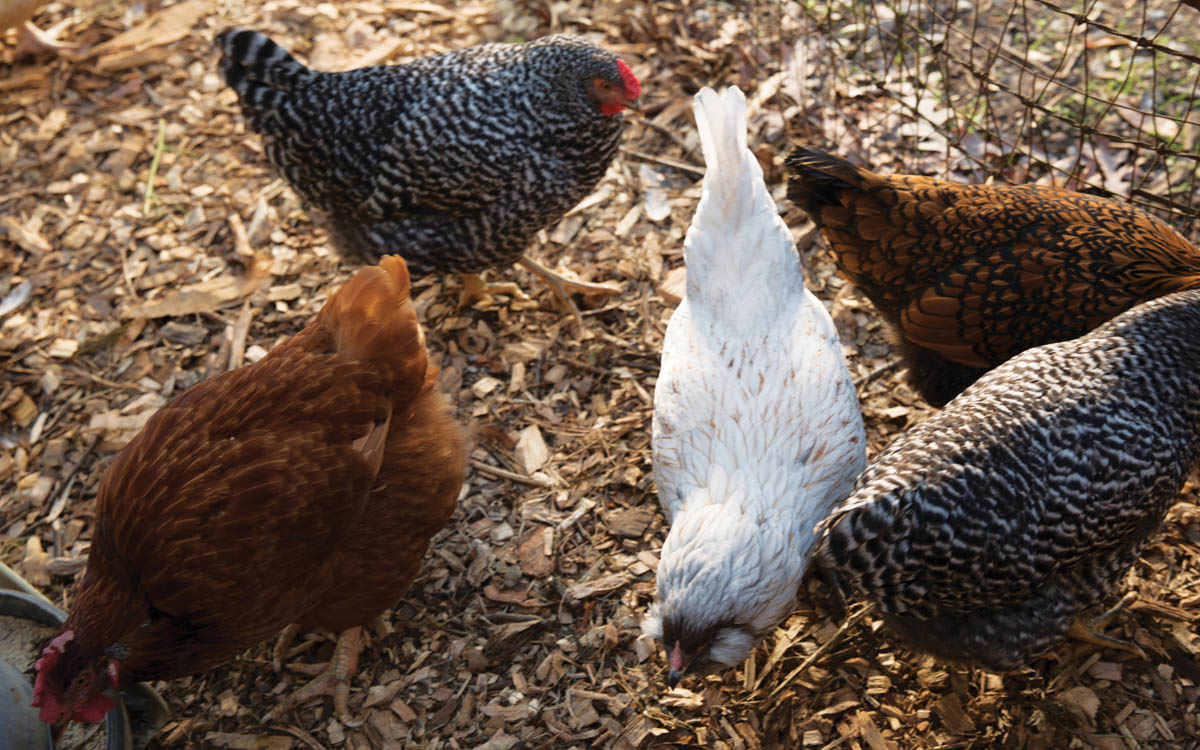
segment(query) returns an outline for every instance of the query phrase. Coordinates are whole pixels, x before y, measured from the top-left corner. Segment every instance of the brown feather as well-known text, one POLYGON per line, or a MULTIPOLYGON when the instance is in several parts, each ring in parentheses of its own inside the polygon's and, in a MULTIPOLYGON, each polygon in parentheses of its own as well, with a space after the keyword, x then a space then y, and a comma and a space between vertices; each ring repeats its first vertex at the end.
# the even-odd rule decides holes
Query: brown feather
POLYGON ((961 185, 920 176, 878 175, 815 149, 797 148, 788 159, 790 197, 809 212, 822 231, 844 276, 864 291, 888 321, 911 346, 903 349, 911 383, 934 405, 943 405, 971 381, 963 381, 971 371, 981 373, 1029 347, 1076 337, 1140 302, 1200 285, 1200 251, 1164 223, 1130 205, 1053 187, 961 185), (945 367, 946 360, 965 366, 947 378, 918 368, 945 367), (914 357, 920 348, 936 353, 939 357, 914 357))
POLYGON ((118 643, 126 653, 122 674, 127 680, 170 679, 216 666, 295 621, 340 629, 365 623, 396 602, 414 578, 429 540, 450 517, 465 473, 465 442, 444 398, 435 389, 422 334, 409 294, 409 277, 403 260, 393 256, 360 271, 329 299, 313 323, 258 362, 198 384, 162 408, 113 462, 99 489, 97 525, 87 570, 65 627, 77 632, 60 661, 67 681, 73 669, 118 643))

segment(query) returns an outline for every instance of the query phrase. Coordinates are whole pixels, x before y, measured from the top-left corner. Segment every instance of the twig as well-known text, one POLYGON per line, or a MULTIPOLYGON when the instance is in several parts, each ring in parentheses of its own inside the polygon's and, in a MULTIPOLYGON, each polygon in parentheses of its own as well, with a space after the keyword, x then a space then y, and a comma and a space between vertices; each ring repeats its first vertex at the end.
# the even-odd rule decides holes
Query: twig
POLYGON ((242 365, 247 341, 249 328, 254 312, 250 305, 249 300, 243 304, 241 312, 232 327, 232 334, 230 344, 230 353, 228 365, 229 370, 237 369, 242 365))
POLYGON ((621 151, 627 155, 638 159, 689 172, 698 176, 703 177, 705 173, 704 169, 700 167, 667 157, 662 157, 622 147, 621 151))
POLYGON ((680 147, 687 156, 694 156, 694 149, 691 147, 671 129, 645 117, 632 119, 632 121, 645 127, 650 128, 666 136, 680 147))
POLYGON ((772 699, 779 693, 793 682, 819 659, 831 650, 841 639, 847 631, 875 609, 875 603, 871 602, 862 607, 857 613, 848 618, 830 638, 810 655, 795 669, 784 678, 780 683, 768 696, 768 700, 772 699))
MULTIPOLYGON (((120 251, 122 271, 122 276, 131 299, 136 302, 140 301, 140 297, 137 292, 133 284, 128 265, 128 250, 126 244, 122 244, 120 251)), ((128 244, 133 244, 132 239, 128 244)))
POLYGON ((536 487, 547 488, 553 487, 554 482, 510 471, 489 465, 473 458, 470 465, 478 471, 492 476, 517 482, 536 487))
POLYGON ((854 385, 856 389, 860 388, 872 382, 881 376, 891 371, 897 367, 899 363, 898 361, 893 361, 878 367, 861 378, 855 380, 854 385))
POLYGON ((39 521, 39 523, 51 523, 59 517, 65 508, 71 491, 77 479, 78 474, 87 458, 99 441, 99 435, 95 435, 74 461, 69 464, 62 473, 58 483, 61 485, 65 480, 66 486, 52 505, 46 516, 39 521))
POLYGON ((154 182, 161 158, 163 152, 165 148, 165 120, 161 117, 158 121, 158 126, 155 149, 147 178, 145 194, 142 213, 144 217, 148 216, 153 198, 154 190, 154 182))

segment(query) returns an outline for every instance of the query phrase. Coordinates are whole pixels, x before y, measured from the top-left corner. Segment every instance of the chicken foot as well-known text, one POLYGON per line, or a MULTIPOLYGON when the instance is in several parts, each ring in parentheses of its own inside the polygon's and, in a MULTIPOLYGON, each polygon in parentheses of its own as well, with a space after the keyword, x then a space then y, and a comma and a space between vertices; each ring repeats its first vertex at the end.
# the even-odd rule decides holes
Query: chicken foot
POLYGON ((514 282, 500 282, 488 283, 484 281, 480 274, 461 274, 463 288, 460 293, 458 303, 460 308, 465 306, 474 301, 478 300, 489 306, 494 303, 493 294, 508 294, 521 301, 529 301, 530 297, 514 282))
MULTIPOLYGON (((362 719, 351 719, 348 702, 349 698, 349 679, 356 673, 358 659, 362 644, 362 627, 358 626, 344 631, 338 636, 334 650, 328 663, 321 665, 291 665, 290 668, 301 673, 317 674, 308 684, 279 701, 263 718, 261 722, 266 723, 277 719, 285 713, 317 697, 328 696, 333 697, 335 714, 344 725, 352 727, 361 725, 362 719)), ((284 631, 285 635, 291 632, 289 643, 299 626, 290 626, 284 631)), ((277 644, 275 656, 279 656, 279 648, 277 644)))
POLYGON ((1103 634, 1100 629, 1137 598, 1136 592, 1130 591, 1117 604, 1107 611, 1093 618, 1079 617, 1071 624, 1067 636, 1101 648, 1111 648, 1124 651, 1146 659, 1146 655, 1136 644, 1103 634))
POLYGON ((615 285, 593 283, 565 277, 545 267, 526 256, 522 256, 519 260, 519 264, 537 276, 551 287, 565 308, 571 312, 576 321, 581 321, 580 313, 567 292, 572 291, 591 294, 603 294, 608 295, 620 293, 621 289, 615 285))

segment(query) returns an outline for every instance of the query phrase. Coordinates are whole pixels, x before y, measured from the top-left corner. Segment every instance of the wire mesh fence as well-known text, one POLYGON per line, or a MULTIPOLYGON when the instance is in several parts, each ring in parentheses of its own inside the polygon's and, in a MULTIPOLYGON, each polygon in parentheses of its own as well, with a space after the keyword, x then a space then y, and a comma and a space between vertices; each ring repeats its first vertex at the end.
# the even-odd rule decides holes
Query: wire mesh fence
POLYGON ((860 156, 909 154, 891 166, 969 181, 1042 182, 1126 199, 1150 209, 1193 238, 1200 234, 1200 16, 1199 1, 1141 0, 830 0, 790 4, 819 43, 799 43, 785 54, 813 84, 814 71, 823 71, 824 85, 812 95, 839 109, 836 114, 823 114, 822 136, 836 149, 866 151, 860 156))

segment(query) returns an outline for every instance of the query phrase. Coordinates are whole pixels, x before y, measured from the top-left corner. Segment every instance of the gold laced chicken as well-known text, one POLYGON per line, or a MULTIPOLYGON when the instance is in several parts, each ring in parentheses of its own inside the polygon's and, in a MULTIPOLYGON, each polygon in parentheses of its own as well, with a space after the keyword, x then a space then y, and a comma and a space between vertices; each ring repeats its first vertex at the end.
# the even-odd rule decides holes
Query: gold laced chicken
POLYGON ((789 198, 809 213, 825 238, 843 275, 864 292, 892 327, 912 385, 929 403, 941 407, 989 369, 1036 345, 1074 339, 1137 304, 1174 292, 1200 287, 1200 251, 1162 221, 1126 203, 1052 187, 964 185, 921 176, 877 174, 820 150, 796 148, 787 159, 789 198))

